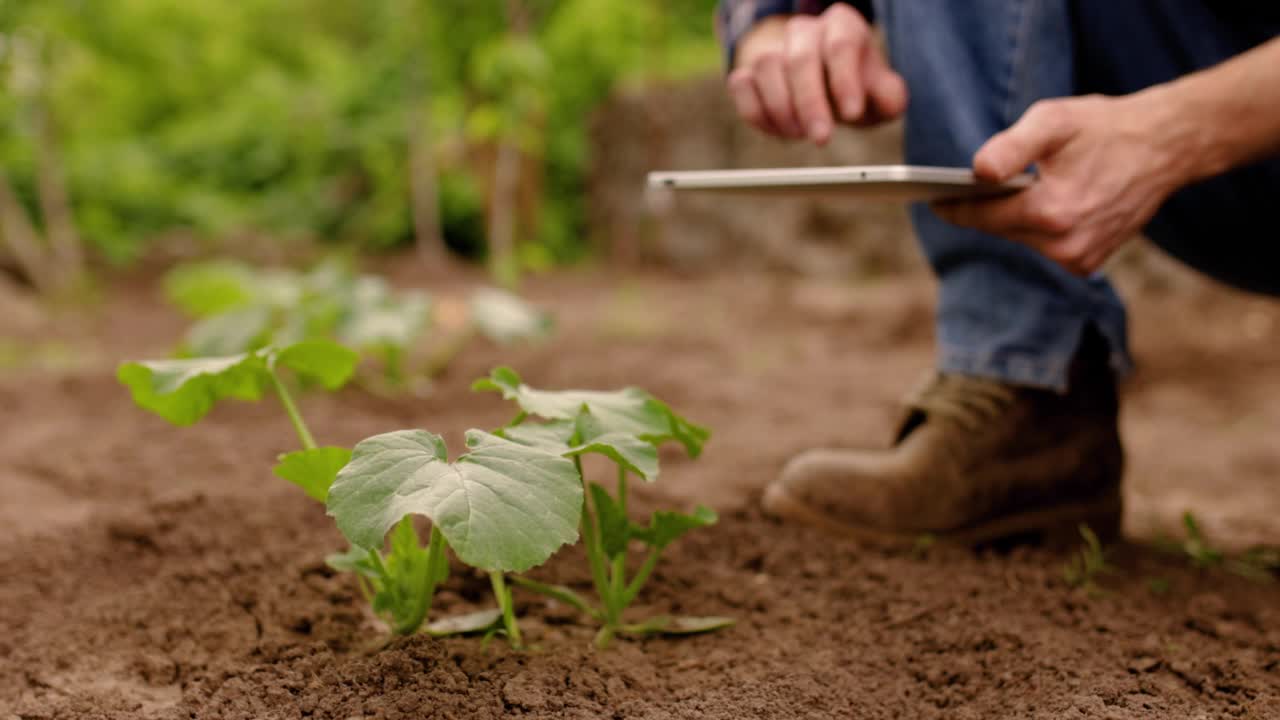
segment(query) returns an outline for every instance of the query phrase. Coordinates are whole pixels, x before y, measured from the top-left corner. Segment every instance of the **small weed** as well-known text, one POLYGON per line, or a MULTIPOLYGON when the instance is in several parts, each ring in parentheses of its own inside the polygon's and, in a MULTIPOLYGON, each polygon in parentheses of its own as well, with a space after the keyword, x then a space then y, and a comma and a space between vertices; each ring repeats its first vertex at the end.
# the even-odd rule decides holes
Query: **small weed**
POLYGON ((1083 588, 1093 593, 1100 591, 1096 582, 1100 575, 1111 573, 1116 570, 1106 561, 1106 551, 1096 534, 1088 525, 1082 523, 1079 527, 1079 531, 1084 541, 1084 545, 1072 559, 1063 566, 1063 577, 1067 584, 1074 588, 1083 588))
POLYGON ((930 549, 936 544, 936 536, 930 533, 923 533, 916 538, 913 544, 911 552, 912 557, 919 559, 923 559, 927 557, 930 549))
POLYGON ((1188 510, 1182 517, 1186 537, 1180 542, 1167 540, 1159 542, 1157 546, 1164 550, 1184 555, 1196 569, 1222 568, 1232 573, 1256 582, 1268 583, 1276 581, 1276 574, 1280 572, 1280 548, 1258 547, 1233 557, 1222 550, 1213 546, 1206 538, 1195 516, 1188 510))
POLYGON ((1167 578, 1161 577, 1152 577, 1147 579, 1147 586, 1149 591, 1154 595, 1163 597, 1171 591, 1171 583, 1167 578))

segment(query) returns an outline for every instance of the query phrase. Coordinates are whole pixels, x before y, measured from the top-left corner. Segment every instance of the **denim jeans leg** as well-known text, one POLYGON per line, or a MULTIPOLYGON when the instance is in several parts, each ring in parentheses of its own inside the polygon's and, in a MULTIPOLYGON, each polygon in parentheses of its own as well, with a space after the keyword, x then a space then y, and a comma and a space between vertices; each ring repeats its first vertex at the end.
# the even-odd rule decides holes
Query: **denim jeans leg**
MULTIPOLYGON (((1010 125, 1036 100, 1075 94, 1071 17, 1067 0, 881 0, 876 15, 887 37, 892 63, 908 84, 911 98, 906 117, 906 160, 917 165, 970 166, 975 151, 992 135, 1010 125)), ((1128 370, 1125 308, 1104 277, 1077 278, 1032 250, 1008 240, 948 225, 922 204, 911 208, 912 221, 925 253, 940 281, 937 327, 939 370, 994 378, 1016 384, 1065 390, 1069 366, 1086 327, 1092 323, 1112 346, 1112 367, 1121 372, 1128 370)))

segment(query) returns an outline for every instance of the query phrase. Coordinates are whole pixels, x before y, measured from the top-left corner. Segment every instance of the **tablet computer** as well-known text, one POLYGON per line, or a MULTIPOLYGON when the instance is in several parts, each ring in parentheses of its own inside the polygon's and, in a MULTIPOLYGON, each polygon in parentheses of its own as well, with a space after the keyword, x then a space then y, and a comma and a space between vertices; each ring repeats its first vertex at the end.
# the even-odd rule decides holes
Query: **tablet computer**
POLYGON ((979 180, 969 168, 904 165, 868 165, 862 166, 680 171, 661 171, 648 173, 648 188, 656 190, 690 191, 766 195, 838 196, 886 200, 927 201, 1012 194, 1028 187, 1035 182, 1035 176, 1027 172, 1001 184, 979 180))

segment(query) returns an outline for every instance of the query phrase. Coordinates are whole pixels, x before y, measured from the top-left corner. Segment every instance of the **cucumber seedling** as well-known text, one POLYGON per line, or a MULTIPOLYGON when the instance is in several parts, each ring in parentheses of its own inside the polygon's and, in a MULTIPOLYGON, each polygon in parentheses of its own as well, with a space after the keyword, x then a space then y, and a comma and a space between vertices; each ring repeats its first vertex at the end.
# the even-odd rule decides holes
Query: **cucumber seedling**
MULTIPOLYGON (((658 444, 675 440, 696 458, 709 432, 687 421, 648 393, 632 388, 616 392, 550 392, 531 389, 509 368, 500 368, 474 385, 476 390, 499 390, 521 408, 514 422, 492 433, 473 429, 466 433, 467 452, 451 462, 443 438, 422 430, 402 430, 371 437, 356 445, 350 463, 340 471, 328 495, 328 511, 354 550, 338 562, 361 574, 370 592, 389 587, 386 570, 379 567, 372 551, 393 530, 392 544, 409 544, 412 514, 432 520, 432 548, 450 547, 461 562, 488 574, 498 607, 497 620, 513 645, 522 644, 508 580, 568 603, 602 623, 595 643, 603 648, 615 634, 686 634, 713 630, 732 624, 731 618, 657 617, 629 624, 623 616, 653 573, 663 550, 687 531, 715 523, 716 515, 704 506, 689 514, 658 510, 643 524, 634 523, 627 514, 628 482, 632 476, 651 482, 658 476, 658 444), (547 561, 562 546, 576 542, 581 534, 599 602, 594 605, 570 588, 545 584, 518 575, 547 561), (615 463, 617 490, 584 479, 581 457, 587 454, 600 454, 615 463), (633 542, 645 547, 644 559, 633 573, 628 571, 628 548, 633 542)), ((437 585, 429 550, 413 580, 386 591, 404 611, 398 614, 401 633, 420 623, 437 585)))
POLYGON ((192 425, 204 417, 218 402, 229 399, 255 401, 273 391, 298 436, 302 450, 281 455, 274 471, 276 475, 297 485, 310 497, 323 502, 338 471, 351 457, 346 448, 318 446, 282 375, 283 371, 290 371, 300 382, 317 384, 329 390, 336 390, 348 383, 360 358, 356 352, 328 340, 306 340, 283 347, 267 347, 229 356, 128 362, 119 367, 117 377, 131 392, 135 404, 179 426, 192 425))
POLYGON ((615 634, 686 634, 714 630, 733 624, 731 619, 719 617, 692 618, 660 616, 632 624, 623 617, 651 576, 665 548, 689 531, 716 523, 715 512, 701 505, 689 514, 660 510, 653 513, 644 525, 631 520, 628 513, 629 482, 632 477, 651 483, 659 477, 658 446, 669 441, 680 444, 692 459, 700 455, 710 431, 687 420, 652 395, 635 387, 613 392, 585 391, 548 391, 531 388, 510 368, 499 368, 472 386, 479 391, 497 391, 520 408, 514 421, 496 433, 516 443, 570 458, 586 493, 581 508, 580 532, 598 602, 595 606, 569 588, 544 584, 518 576, 513 581, 574 606, 602 624, 595 645, 605 648, 615 634), (582 455, 599 454, 613 463, 617 474, 613 491, 583 475, 582 455), (634 542, 644 548, 644 557, 636 571, 628 572, 629 549, 634 542))
MULTIPOLYGON (((164 360, 125 363, 118 371, 119 380, 131 390, 135 403, 175 424, 188 426, 201 420, 218 402, 229 399, 257 401, 270 391, 274 392, 297 434, 302 450, 280 455, 274 474, 300 487, 311 498, 325 503, 338 474, 352 459, 353 451, 340 447, 318 446, 281 373, 287 370, 299 379, 335 391, 351 379, 359 359, 356 352, 327 340, 308 340, 284 347, 269 347, 224 357, 164 360)), ((415 633, 429 612, 435 588, 448 577, 449 567, 442 535, 434 528, 425 550, 409 517, 393 532, 387 554, 381 553, 381 542, 375 547, 358 547, 327 557, 327 563, 337 571, 354 573, 375 613, 382 617, 394 632, 401 634, 415 633)), ((473 629, 469 623, 454 621, 452 632, 465 632, 473 629)))

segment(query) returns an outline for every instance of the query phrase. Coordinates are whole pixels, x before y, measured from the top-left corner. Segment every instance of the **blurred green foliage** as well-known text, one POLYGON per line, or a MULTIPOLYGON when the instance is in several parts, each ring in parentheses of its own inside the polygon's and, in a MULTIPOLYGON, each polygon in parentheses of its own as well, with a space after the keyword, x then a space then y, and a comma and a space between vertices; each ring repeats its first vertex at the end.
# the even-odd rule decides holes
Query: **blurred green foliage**
POLYGON ((586 127, 591 110, 620 82, 710 70, 719 62, 709 22, 714 0, 370 0, 358 3, 317 0, 0 0, 0 162, 25 202, 35 208, 36 171, 27 112, 34 96, 47 108, 62 149, 77 225, 89 244, 112 261, 128 262, 159 234, 180 227, 211 237, 240 232, 302 236, 378 249, 411 241, 407 145, 414 83, 424 87, 429 146, 439 173, 440 222, 451 246, 472 249, 483 246, 487 176, 474 158, 487 142, 515 143, 541 169, 537 228, 519 238, 545 261, 568 261, 582 252, 583 172, 587 158, 586 127), (19 45, 35 49, 37 77, 13 61, 19 45), (513 28, 511 7, 522 6, 527 27, 513 28))

